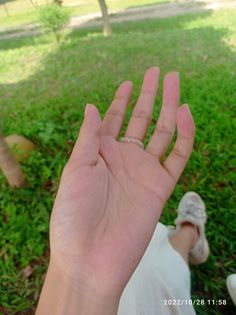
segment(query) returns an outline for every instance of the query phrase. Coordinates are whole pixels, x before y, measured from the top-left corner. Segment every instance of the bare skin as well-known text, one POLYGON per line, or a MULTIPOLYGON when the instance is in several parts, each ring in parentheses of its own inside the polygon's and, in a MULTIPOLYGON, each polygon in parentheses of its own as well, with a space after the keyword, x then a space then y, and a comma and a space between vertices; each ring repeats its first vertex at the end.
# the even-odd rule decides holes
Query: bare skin
MULTIPOLYGON (((36 314, 38 315, 61 314, 73 315, 108 314, 116 314, 121 294, 141 259, 150 241, 165 204, 172 192, 191 154, 195 133, 194 122, 187 104, 179 107, 179 79, 176 71, 166 74, 164 81, 162 109, 154 132, 145 150, 133 143, 118 142, 118 138, 132 90, 132 82, 126 81, 120 86, 102 122, 95 106, 89 104, 86 108, 84 121, 81 127, 79 136, 69 160, 64 169, 52 213, 50 225, 50 236, 51 254, 49 267, 36 314), (163 160, 164 155, 172 140, 177 124, 177 139, 173 149, 167 158, 163 160)), ((157 91, 159 76, 159 68, 151 67, 146 71, 140 95, 129 122, 125 135, 143 141, 152 116, 152 111, 157 91)))
POLYGON ((187 264, 188 264, 189 260, 189 254, 191 250, 195 245, 198 239, 199 235, 198 229, 196 226, 186 222, 187 223, 182 224, 180 229, 175 235, 170 238, 170 242, 174 249, 179 252, 187 264))

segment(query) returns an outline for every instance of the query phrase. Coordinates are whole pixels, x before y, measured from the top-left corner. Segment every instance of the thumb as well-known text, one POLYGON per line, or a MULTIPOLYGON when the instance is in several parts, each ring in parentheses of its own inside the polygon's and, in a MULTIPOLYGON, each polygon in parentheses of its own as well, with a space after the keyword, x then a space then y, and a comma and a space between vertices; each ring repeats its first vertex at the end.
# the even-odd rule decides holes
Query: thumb
POLYGON ((97 109, 94 105, 87 104, 85 110, 83 123, 80 129, 80 132, 73 150, 71 155, 70 160, 77 161, 78 165, 94 165, 97 163, 99 154, 99 149, 101 138, 101 120, 100 115, 97 109))

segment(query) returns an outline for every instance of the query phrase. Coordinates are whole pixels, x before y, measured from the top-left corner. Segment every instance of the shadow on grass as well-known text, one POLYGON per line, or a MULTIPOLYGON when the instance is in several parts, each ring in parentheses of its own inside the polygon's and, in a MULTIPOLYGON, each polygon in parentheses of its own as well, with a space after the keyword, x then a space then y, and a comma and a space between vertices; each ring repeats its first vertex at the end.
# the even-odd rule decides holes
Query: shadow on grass
POLYGON ((52 38, 48 39, 47 36, 45 36, 41 34, 37 34, 33 33, 33 34, 25 36, 20 36, 16 38, 12 38, 1 40, 0 38, 0 51, 6 50, 19 49, 19 48, 35 46, 42 44, 47 44, 52 41, 52 38))
MULTIPOLYGON (((31 288, 30 294, 25 291, 25 282, 17 282, 16 274, 27 264, 31 264, 33 260, 48 248, 47 237, 48 216, 40 223, 42 231, 36 232, 38 225, 38 210, 46 199, 50 205, 55 194, 54 178, 58 180, 60 172, 71 149, 71 144, 75 141, 83 116, 83 109, 87 102, 96 104, 104 115, 116 88, 122 80, 130 79, 135 83, 134 98, 130 104, 135 105, 144 70, 151 65, 159 65, 163 73, 175 69, 180 72, 182 80, 182 100, 188 101, 191 106, 198 131, 193 156, 172 197, 162 218, 165 223, 172 224, 175 214, 171 209, 175 209, 183 193, 189 190, 194 190, 200 193, 206 202, 209 218, 207 233, 213 251, 206 265, 192 269, 193 289, 194 297, 206 300, 227 299, 227 305, 220 306, 206 305, 196 308, 197 314, 235 314, 235 309, 228 296, 225 286, 225 277, 236 268, 233 254, 236 250, 235 231, 235 211, 234 196, 236 179, 234 175, 235 167, 233 163, 235 149, 235 119, 232 118, 236 108, 231 105, 235 102, 235 78, 233 70, 236 60, 236 56, 226 44, 224 39, 228 33, 228 29, 202 25, 188 26, 197 21, 206 19, 211 15, 208 13, 178 17, 162 20, 150 20, 113 25, 113 35, 108 38, 102 37, 98 28, 77 30, 68 35, 64 42, 55 52, 48 55, 41 63, 38 71, 27 79, 14 84, 4 84, 0 85, 1 111, 4 134, 16 133, 23 134, 38 144, 40 155, 28 165, 24 166, 30 181, 29 187, 9 196, 8 186, 1 182, 1 193, 0 214, 4 215, 5 208, 11 205, 21 209, 24 202, 24 211, 29 212, 31 221, 23 221, 29 225, 27 233, 19 228, 20 240, 10 237, 15 222, 10 220, 1 224, 5 240, 15 249, 20 248, 11 262, 11 255, 2 262, 5 273, 14 280, 11 284, 11 296, 4 296, 4 305, 9 304, 8 309, 14 310, 18 307, 13 300, 21 295, 23 301, 35 305, 42 281, 40 273, 30 278, 27 285, 31 288), (44 247, 37 251, 29 246, 27 236, 36 233, 35 242, 44 239, 44 247), (32 286, 34 290, 37 294, 32 294, 32 286)), ((23 48, 28 45, 35 49, 40 49, 41 44, 50 45, 44 36, 43 39, 21 39, 3 42, 3 50, 23 48)), ((30 307, 23 306, 16 314, 21 314, 30 307)), ((7 281, 3 287, 3 292, 9 289, 7 281)), ((155 119, 159 110, 155 107, 154 113, 155 119)), ((152 123, 149 134, 155 128, 152 123)))

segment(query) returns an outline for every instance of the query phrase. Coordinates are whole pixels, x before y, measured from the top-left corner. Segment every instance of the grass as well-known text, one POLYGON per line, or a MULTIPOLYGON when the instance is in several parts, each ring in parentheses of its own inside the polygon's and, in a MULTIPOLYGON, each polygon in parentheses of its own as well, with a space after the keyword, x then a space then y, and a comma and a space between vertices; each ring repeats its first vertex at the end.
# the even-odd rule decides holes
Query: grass
MULTIPOLYGON (((236 181, 235 169, 236 135, 236 92, 235 88, 236 40, 236 10, 222 10, 214 13, 209 12, 165 19, 134 22, 114 25, 112 37, 103 38, 98 29, 78 30, 68 34, 60 47, 56 46, 51 35, 2 41, 0 49, 0 80, 1 120, 2 130, 5 135, 17 133, 25 135, 37 145, 37 149, 22 166, 28 180, 28 186, 23 189, 10 189, 1 174, 0 177, 0 314, 32 314, 37 301, 47 265, 49 248, 48 239, 48 223, 61 172, 77 136, 82 119, 85 104, 89 102, 97 105, 103 115, 117 87, 122 80, 129 79, 134 82, 135 89, 129 110, 129 114, 137 98, 145 68, 151 65, 160 65, 162 74, 174 69, 181 73, 181 100, 190 104, 196 122, 197 136, 191 160, 187 167, 166 207, 161 221, 167 224, 173 223, 176 207, 183 193, 189 190, 194 190, 201 194, 206 203, 209 218, 207 232, 211 248, 211 256, 206 264, 192 268, 192 276, 193 298, 205 299, 205 305, 196 307, 197 314, 235 314, 235 308, 229 298, 225 285, 225 277, 236 270, 236 222, 235 217, 236 205, 235 201, 236 181), (226 298, 227 304, 223 306, 207 305, 207 300, 218 300, 226 298), (21 272, 28 266, 33 267, 33 274, 27 277, 21 272)), ((155 106, 154 116, 156 121, 160 106, 160 97, 155 106)), ((154 128, 154 121, 149 129, 149 136, 154 128)))
MULTIPOLYGON (((14 27, 18 27, 24 24, 34 23, 38 21, 38 12, 37 7, 32 6, 30 1, 26 0, 15 0, 7 2, 7 6, 9 13, 8 17, 3 5, 0 5, 0 30, 5 28, 14 27)), ((97 0, 82 0, 77 3, 72 0, 64 0, 62 5, 66 6, 71 13, 72 16, 79 16, 88 14, 93 13, 100 12, 100 8, 97 0)), ((125 10, 129 8, 141 6, 146 5, 158 4, 159 3, 167 2, 170 0, 128 0, 124 1, 120 0, 107 0, 106 2, 110 12, 121 10, 125 10)), ((37 1, 42 5, 48 2, 45 0, 37 1)))

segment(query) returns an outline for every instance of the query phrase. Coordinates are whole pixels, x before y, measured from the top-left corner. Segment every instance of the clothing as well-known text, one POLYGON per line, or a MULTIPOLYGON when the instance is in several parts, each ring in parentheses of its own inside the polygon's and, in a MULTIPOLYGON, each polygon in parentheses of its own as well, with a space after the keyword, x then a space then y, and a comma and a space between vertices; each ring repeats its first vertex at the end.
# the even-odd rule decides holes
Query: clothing
POLYGON ((192 315, 196 314, 192 305, 188 305, 191 303, 190 290, 190 271, 188 266, 182 257, 172 246, 169 241, 167 227, 160 223, 158 223, 152 238, 144 255, 122 294, 117 315, 192 315), (182 303, 184 305, 173 305, 182 303), (168 305, 170 302, 172 305, 168 305))

